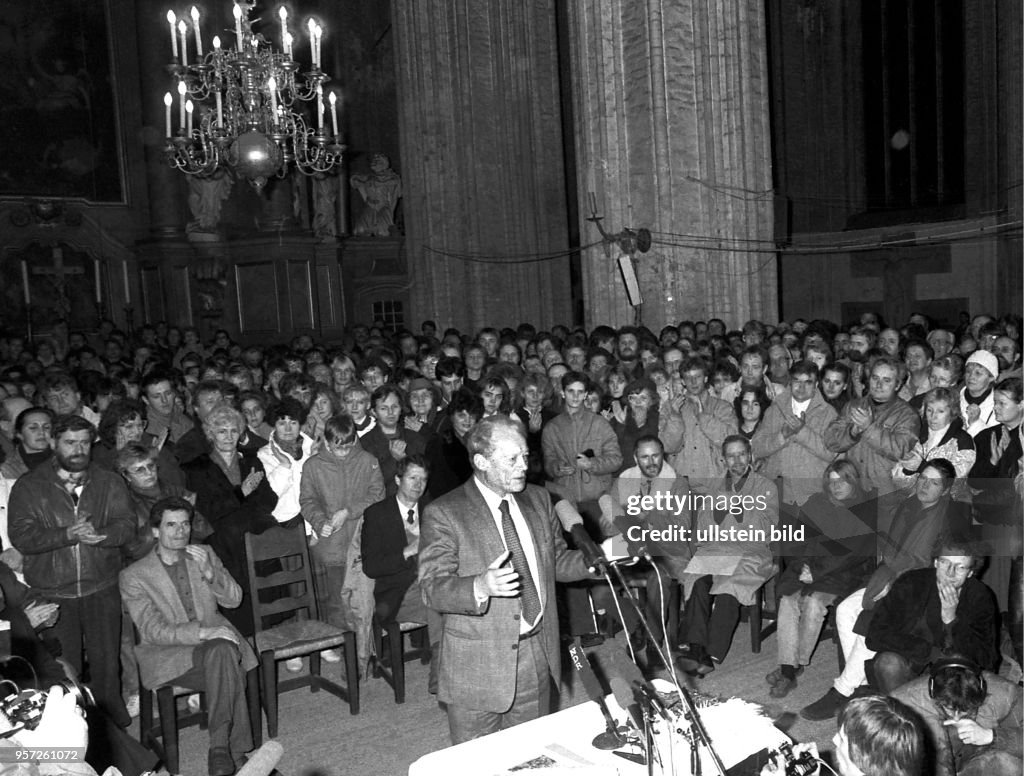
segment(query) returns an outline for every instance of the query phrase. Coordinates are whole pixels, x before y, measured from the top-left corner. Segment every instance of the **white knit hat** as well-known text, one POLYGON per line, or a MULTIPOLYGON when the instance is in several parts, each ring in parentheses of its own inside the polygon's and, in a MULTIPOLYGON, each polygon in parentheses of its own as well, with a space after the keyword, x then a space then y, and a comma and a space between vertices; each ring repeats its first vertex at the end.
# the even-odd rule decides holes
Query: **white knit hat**
POLYGON ((967 359, 966 364, 976 363, 983 367, 990 373, 993 378, 997 377, 1000 372, 998 360, 996 356, 990 352, 985 350, 976 350, 967 359))

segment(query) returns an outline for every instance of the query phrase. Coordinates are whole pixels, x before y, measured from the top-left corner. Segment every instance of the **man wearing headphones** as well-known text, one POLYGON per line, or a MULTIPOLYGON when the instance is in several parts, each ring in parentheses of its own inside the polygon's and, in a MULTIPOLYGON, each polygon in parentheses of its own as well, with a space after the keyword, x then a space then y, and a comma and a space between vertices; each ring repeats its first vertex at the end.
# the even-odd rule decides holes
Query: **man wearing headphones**
POLYGON ((964 656, 951 656, 934 662, 928 673, 900 687, 891 695, 916 711, 925 722, 936 760, 931 771, 938 776, 1017 776, 1024 771, 1024 754, 1022 750, 1022 728, 1024 724, 1024 693, 1018 685, 983 669, 964 656))

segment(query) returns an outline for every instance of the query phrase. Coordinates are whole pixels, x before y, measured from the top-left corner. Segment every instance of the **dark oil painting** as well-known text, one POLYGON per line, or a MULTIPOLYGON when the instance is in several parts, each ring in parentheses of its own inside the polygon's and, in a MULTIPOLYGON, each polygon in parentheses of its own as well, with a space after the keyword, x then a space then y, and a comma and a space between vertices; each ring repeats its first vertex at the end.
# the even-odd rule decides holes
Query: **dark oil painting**
POLYGON ((0 145, 6 151, 0 159, 0 196, 24 196, 81 198, 94 202, 123 202, 123 192, 106 3, 101 0, 20 0, 6 3, 0 21, 0 145))

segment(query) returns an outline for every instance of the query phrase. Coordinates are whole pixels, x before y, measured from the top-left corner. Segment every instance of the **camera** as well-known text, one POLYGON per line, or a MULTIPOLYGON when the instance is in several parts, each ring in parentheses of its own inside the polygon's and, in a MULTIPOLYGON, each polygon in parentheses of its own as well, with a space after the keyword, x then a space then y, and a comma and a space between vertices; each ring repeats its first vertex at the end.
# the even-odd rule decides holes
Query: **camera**
MULTIPOLYGON (((23 729, 34 730, 38 725, 43 713, 47 697, 47 691, 32 689, 20 690, 11 682, 3 682, 15 688, 8 695, 0 700, 0 713, 4 714, 13 726, 12 732, 23 729)), ((84 709, 96 703, 88 687, 66 678, 60 685, 66 693, 74 696, 79 707, 84 709)))
POLYGON ((784 771, 787 776, 810 776, 818 770, 817 759, 808 751, 801 752, 800 757, 795 757, 793 751, 792 744, 786 742, 779 745, 779 752, 783 755, 784 761, 784 771))

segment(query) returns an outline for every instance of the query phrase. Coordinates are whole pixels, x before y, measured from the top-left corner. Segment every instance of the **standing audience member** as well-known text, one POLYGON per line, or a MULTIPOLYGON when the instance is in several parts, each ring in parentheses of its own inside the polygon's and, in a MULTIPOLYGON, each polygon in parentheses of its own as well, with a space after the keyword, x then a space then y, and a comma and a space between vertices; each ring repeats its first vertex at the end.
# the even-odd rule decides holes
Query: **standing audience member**
POLYGON ((813 495, 821 492, 821 475, 834 456, 825 446, 825 432, 837 416, 836 412, 826 401, 817 389, 817 368, 809 361, 799 361, 791 367, 788 387, 781 391, 767 411, 751 441, 753 458, 762 462, 760 473, 771 480, 782 476, 784 482, 780 498, 783 503, 801 505, 813 495))
POLYGON ((968 356, 964 368, 964 386, 960 392, 961 415, 964 419, 966 430, 972 437, 976 437, 983 429, 996 425, 992 387, 1000 371, 997 357, 988 351, 976 350, 968 356))
POLYGON ((135 536, 134 514, 125 485, 117 475, 89 463, 96 429, 90 422, 75 414, 55 417, 53 429, 54 458, 21 477, 13 487, 8 507, 10 536, 14 546, 24 557, 25 580, 43 599, 60 604, 61 612, 53 631, 61 646, 63 656, 81 676, 84 655, 89 663, 92 690, 102 710, 119 726, 127 726, 130 720, 121 697, 118 661, 121 620, 121 603, 116 581, 121 568, 121 548, 135 536))
MULTIPOLYGON (((384 489, 377 460, 360 446, 352 420, 348 415, 338 414, 329 419, 325 427, 325 445, 304 465, 300 487, 300 506, 303 517, 311 527, 316 540, 311 549, 315 573, 316 591, 321 619, 341 628, 346 622, 341 596, 347 572, 350 547, 366 508, 383 498, 384 489)), ((329 662, 338 662, 341 657, 338 650, 327 650, 320 654, 329 662)))

